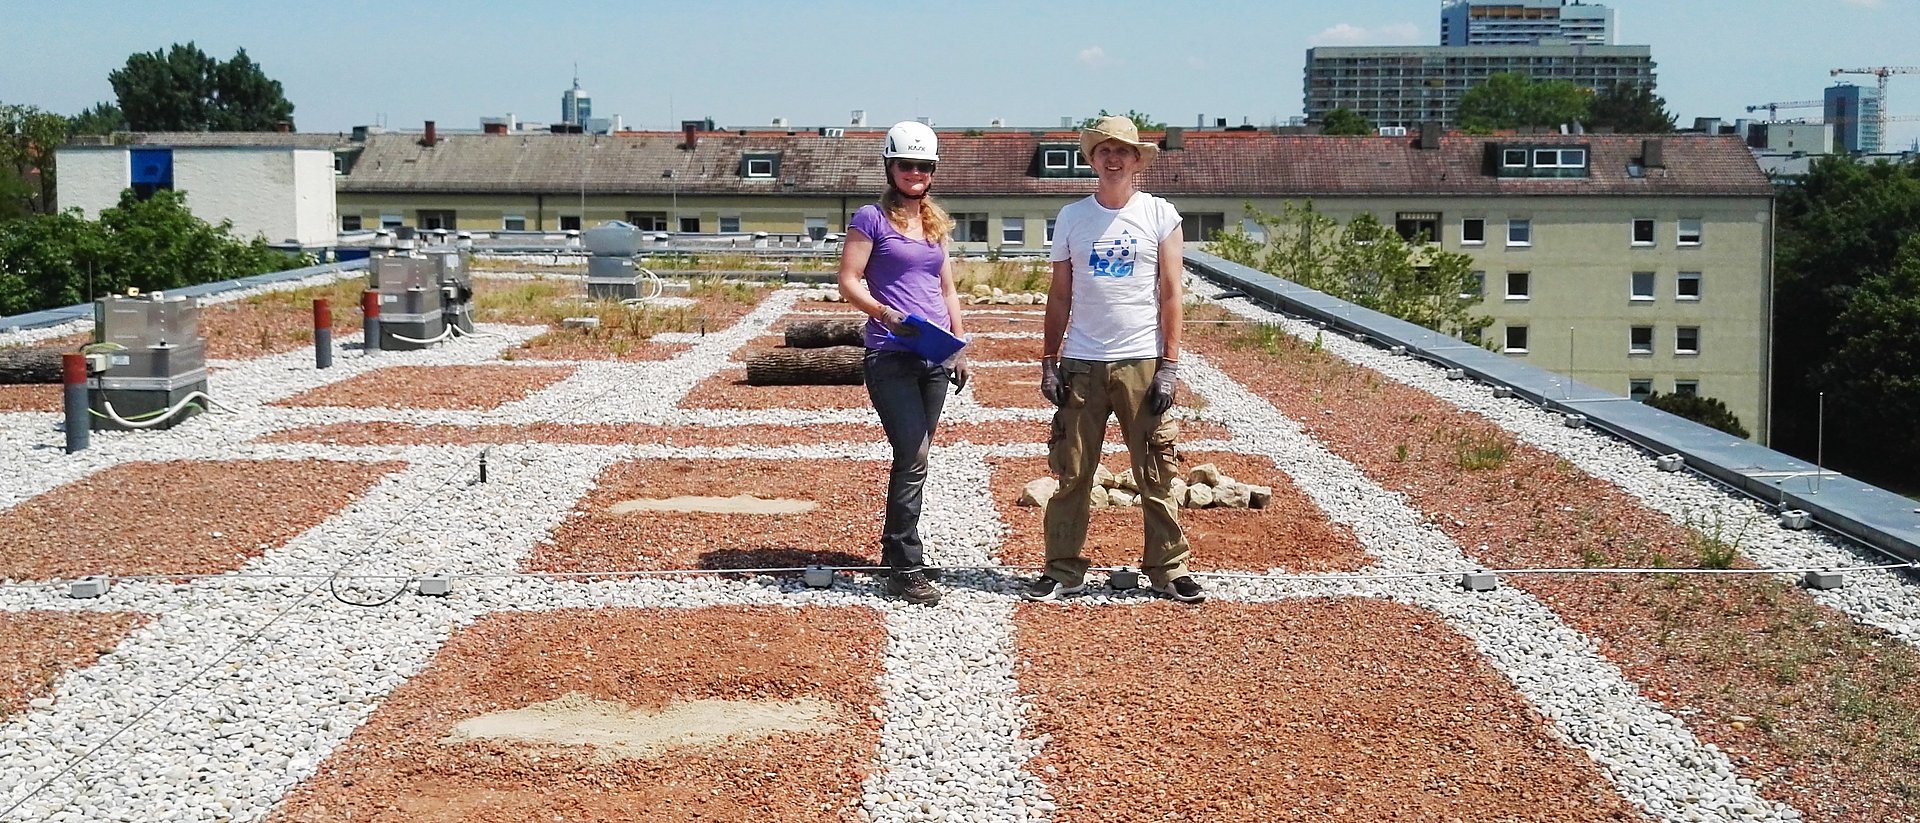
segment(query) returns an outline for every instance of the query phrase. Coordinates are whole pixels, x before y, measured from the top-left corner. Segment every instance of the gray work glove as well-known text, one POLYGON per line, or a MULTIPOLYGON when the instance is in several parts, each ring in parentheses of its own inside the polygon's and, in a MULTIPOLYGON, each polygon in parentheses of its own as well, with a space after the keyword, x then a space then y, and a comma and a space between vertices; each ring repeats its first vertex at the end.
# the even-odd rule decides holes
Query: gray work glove
POLYGON ((1176 396, 1178 364, 1174 361, 1163 359, 1158 360, 1158 365, 1149 387, 1147 395, 1147 410, 1154 415, 1163 415, 1173 406, 1176 396))
POLYGON ((956 355, 949 365, 949 380, 953 387, 953 392, 957 394, 964 389, 973 374, 966 355, 962 353, 956 355))
POLYGON ((1041 380, 1040 384, 1041 392, 1048 401, 1057 407, 1064 407, 1067 399, 1067 391, 1064 381, 1064 377, 1059 362, 1056 358, 1043 358, 1041 366, 1041 380))

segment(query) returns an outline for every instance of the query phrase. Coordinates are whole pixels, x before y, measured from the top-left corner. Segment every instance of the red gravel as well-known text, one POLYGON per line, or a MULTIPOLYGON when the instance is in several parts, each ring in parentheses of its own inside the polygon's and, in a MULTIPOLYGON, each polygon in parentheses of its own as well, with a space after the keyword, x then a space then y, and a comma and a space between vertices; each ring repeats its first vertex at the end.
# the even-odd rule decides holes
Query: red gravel
MULTIPOLYGON (((1819 604, 1804 592, 1763 577, 1523 577, 1506 581, 1534 594, 1589 637, 1654 699, 1690 718, 1691 730, 1729 753, 1744 775, 1763 782, 1761 794, 1801 809, 1810 821, 1912 820, 1920 780, 1906 764, 1920 762, 1920 652, 1819 604)), ((1737 549, 1742 537, 1706 522, 1690 530, 1553 455, 1520 443, 1485 419, 1287 337, 1272 354, 1245 347, 1241 329, 1203 328, 1189 342, 1253 392, 1271 401, 1315 438, 1389 490, 1400 492, 1479 562, 1492 567, 1697 566, 1714 542, 1737 549), (1484 455, 1506 450, 1495 466, 1468 470, 1461 459, 1476 447, 1484 455)))
MULTIPOLYGON (((460 426, 415 424, 389 421, 371 421, 295 428, 271 433, 256 439, 264 443, 320 443, 349 446, 416 445, 460 445, 530 443, 606 445, 729 446, 741 445, 770 446, 877 443, 885 440, 879 425, 842 423, 795 426, 758 425, 742 426, 661 426, 630 424, 557 424, 460 426)), ((978 444, 1045 442, 1049 426, 1046 421, 1001 421, 981 423, 943 423, 935 441, 946 446, 963 441, 978 444)), ((1224 426, 1212 421, 1183 421, 1182 440, 1224 439, 1230 435, 1224 426)), ((1120 442, 1118 429, 1109 427, 1109 441, 1120 442)))
POLYGON ((31 385, 0 385, 0 412, 60 412, 63 408, 63 386, 59 384, 31 385))
POLYGON ((773 409, 788 409, 814 411, 871 408, 871 402, 863 385, 757 386, 745 384, 745 367, 728 367, 696 385, 680 403, 682 409, 760 410, 773 409))
POLYGON ((312 460, 304 461, 194 461, 122 464, 48 491, 0 514, 0 579, 23 580, 61 579, 103 573, 124 575, 220 573, 230 571, 316 525, 356 499, 382 477, 405 467, 399 462, 363 463, 312 460))
MULTIPOLYGON (((1040 392, 1039 385, 1040 372, 1036 356, 1034 365, 976 368, 974 372, 974 397, 981 405, 996 408, 1031 408, 1052 409, 1051 405, 1040 392)), ((1205 407, 1204 400, 1191 389, 1185 381, 1180 381, 1175 406, 1198 410, 1205 407)))
POLYGON ((809 460, 803 464, 785 460, 634 460, 609 467, 568 518, 557 528, 550 544, 540 544, 523 565, 526 571, 587 571, 732 568, 787 568, 807 565, 864 566, 878 563, 878 540, 885 497, 886 464, 877 461, 809 460), (812 501, 818 505, 811 511, 787 515, 662 512, 612 513, 612 506, 626 500, 688 496, 730 497, 744 494, 762 498, 812 501))
POLYGON ((378 369, 340 382, 323 386, 275 403, 281 406, 420 409, 486 411, 523 399, 572 375, 574 367, 469 366, 397 366, 378 369))
POLYGON ((694 610, 607 609, 491 614, 455 634, 424 671, 397 689, 362 728, 320 765, 319 773, 295 789, 270 820, 465 823, 469 821, 767 821, 771 823, 860 820, 861 789, 878 745, 877 680, 883 669, 884 624, 877 613, 860 608, 714 608, 694 610), (647 758, 607 759, 593 747, 490 740, 443 743, 460 721, 566 697, 569 693, 654 711, 680 700, 762 701, 812 699, 831 705, 840 729, 828 732, 789 732, 738 742, 675 748, 647 758))
POLYGON ((127 635, 151 619, 147 615, 124 613, 30 611, 26 612, 0 612, 0 720, 27 708, 30 700, 50 696, 57 679, 69 671, 90 665, 113 648, 127 635))
POLYGON ((1037 374, 1043 340, 1037 337, 1031 338, 1012 338, 980 337, 976 336, 969 344, 966 350, 968 357, 975 362, 1006 361, 1030 361, 1034 364, 1030 371, 1037 374))
MULTIPOLYGON (((1265 458, 1225 452, 1181 452, 1181 473, 1208 462, 1240 482, 1273 487, 1271 506, 1263 509, 1180 509, 1180 522, 1193 551, 1189 566, 1197 570, 1229 570, 1263 573, 1275 567, 1297 572, 1355 570, 1369 565, 1364 550, 1346 526, 1332 522, 1265 458)), ((1045 457, 1027 458, 991 458, 993 499, 1010 532, 1001 550, 1002 563, 1036 567, 1044 562, 1043 508, 1017 505, 1026 482, 1052 475, 1045 457)), ((1084 555, 1096 566, 1138 566, 1144 538, 1143 514, 1139 506, 1093 510, 1084 555)), ((1110 470, 1122 471, 1129 467, 1125 455, 1108 455, 1103 462, 1110 470)))
POLYGON ((1511 820, 1568 821, 1640 819, 1583 752, 1562 742, 1466 640, 1430 612, 1389 602, 1316 600, 1256 605, 1210 603, 1198 608, 1168 603, 1099 608, 1024 603, 1015 610, 1019 686, 1033 701, 1028 733, 1052 738, 1028 767, 1045 780, 1060 806, 1056 821, 1423 821, 1511 820))

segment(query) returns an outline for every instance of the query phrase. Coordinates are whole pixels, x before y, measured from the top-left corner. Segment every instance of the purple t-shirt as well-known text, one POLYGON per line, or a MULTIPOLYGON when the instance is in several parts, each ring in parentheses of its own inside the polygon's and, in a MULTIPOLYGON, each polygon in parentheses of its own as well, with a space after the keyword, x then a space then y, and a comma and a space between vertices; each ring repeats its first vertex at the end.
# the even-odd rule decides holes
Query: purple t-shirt
MULTIPOLYGON (((947 307, 942 295, 940 276, 946 260, 945 246, 905 237, 893 226, 878 205, 861 206, 849 224, 872 240, 873 246, 865 271, 866 284, 872 296, 882 304, 909 314, 916 314, 943 328, 952 328, 947 307)), ((869 319, 864 330, 865 345, 869 348, 908 351, 907 347, 889 338, 878 319, 869 319)))

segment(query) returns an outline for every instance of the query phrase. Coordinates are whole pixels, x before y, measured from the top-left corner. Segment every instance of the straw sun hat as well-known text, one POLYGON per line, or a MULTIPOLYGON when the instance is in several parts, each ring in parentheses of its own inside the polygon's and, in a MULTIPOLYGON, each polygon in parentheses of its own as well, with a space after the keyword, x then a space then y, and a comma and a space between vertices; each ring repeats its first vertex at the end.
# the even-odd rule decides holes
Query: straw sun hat
POLYGON ((1152 163, 1161 151, 1156 143, 1140 141, 1136 125, 1131 118, 1124 116, 1106 116, 1098 119, 1091 125, 1081 130, 1080 139, 1081 153, 1088 163, 1092 164, 1094 147, 1108 140, 1115 140, 1139 148, 1143 169, 1152 163))

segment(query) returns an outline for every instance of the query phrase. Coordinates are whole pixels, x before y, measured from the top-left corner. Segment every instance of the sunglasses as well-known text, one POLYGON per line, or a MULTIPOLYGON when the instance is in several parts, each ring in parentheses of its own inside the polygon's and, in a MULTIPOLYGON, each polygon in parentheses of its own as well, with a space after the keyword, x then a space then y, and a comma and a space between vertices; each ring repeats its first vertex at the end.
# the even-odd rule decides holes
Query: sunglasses
POLYGON ((904 172, 932 174, 935 170, 935 163, 923 161, 909 161, 897 160, 893 163, 897 169, 904 172))

